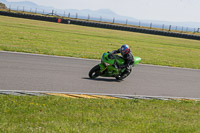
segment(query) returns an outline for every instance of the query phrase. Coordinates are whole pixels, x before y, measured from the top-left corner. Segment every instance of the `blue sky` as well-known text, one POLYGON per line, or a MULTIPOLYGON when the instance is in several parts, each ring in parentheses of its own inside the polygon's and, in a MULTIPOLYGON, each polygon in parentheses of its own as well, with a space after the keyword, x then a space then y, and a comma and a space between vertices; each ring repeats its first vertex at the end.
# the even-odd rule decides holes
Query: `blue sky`
MULTIPOLYGON (((125 16, 133 17, 137 19, 144 20, 151 20, 172 21, 176 22, 181 21, 187 21, 200 22, 200 0, 25 0, 27 1, 31 1, 39 5, 48 6, 49 6, 60 9, 89 9, 93 10, 104 9, 109 9, 120 15, 125 16)), ((6 0, 10 2, 21 1, 26 1, 24 0, 6 0)))

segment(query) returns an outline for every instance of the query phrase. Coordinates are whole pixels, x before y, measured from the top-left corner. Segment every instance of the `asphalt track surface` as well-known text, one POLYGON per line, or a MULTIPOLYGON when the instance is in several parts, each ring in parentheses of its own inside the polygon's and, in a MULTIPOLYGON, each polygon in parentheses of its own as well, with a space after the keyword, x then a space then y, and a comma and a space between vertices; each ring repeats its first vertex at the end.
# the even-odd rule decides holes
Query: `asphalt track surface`
POLYGON ((117 81, 113 78, 106 78, 100 77, 95 80, 89 79, 88 74, 89 70, 95 65, 101 61, 96 60, 92 60, 72 58, 64 57, 50 56, 29 54, 6 52, 0 52, 0 90, 15 90, 38 91, 46 91, 69 92, 96 93, 111 94, 141 95, 152 96, 162 96, 179 97, 200 98, 200 70, 167 67, 148 65, 139 65, 133 68, 133 70, 129 77, 122 81, 117 81))

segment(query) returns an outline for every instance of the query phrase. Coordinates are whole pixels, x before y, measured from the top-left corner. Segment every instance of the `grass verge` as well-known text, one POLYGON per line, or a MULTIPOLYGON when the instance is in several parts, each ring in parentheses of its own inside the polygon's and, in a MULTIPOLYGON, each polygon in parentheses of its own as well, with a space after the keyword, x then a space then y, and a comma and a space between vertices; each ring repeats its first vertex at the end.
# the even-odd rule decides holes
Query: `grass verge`
POLYGON ((0 115, 1 113, 0 122, 0 132, 88 132, 120 132, 160 132, 164 133, 175 132, 180 132, 184 133, 193 132, 198 132, 200 129, 200 116, 199 112, 200 108, 200 102, 190 101, 172 101, 150 100, 129 100, 121 99, 117 100, 99 99, 75 99, 53 96, 22 96, 0 95, 0 115))
POLYGON ((0 50, 11 51, 34 53, 46 54, 50 55, 69 56, 84 58, 88 58, 99 59, 101 58, 102 53, 116 49, 117 49, 123 44, 129 44, 135 56, 140 56, 142 59, 142 63, 148 64, 161 65, 199 69, 200 69, 200 41, 196 40, 183 39, 179 38, 168 37, 138 33, 105 29, 96 28, 81 26, 55 23, 40 21, 9 17, 4 16, 0 16, 0 50))

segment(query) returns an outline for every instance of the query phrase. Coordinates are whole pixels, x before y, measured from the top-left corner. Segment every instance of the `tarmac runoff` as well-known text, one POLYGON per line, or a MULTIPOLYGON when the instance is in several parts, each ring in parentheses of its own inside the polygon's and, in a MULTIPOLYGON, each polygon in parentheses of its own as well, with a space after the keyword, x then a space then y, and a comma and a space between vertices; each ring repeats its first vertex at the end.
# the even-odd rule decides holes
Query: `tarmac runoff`
POLYGON ((154 96, 136 95, 128 95, 110 94, 93 93, 89 93, 71 92, 62 92, 44 91, 30 91, 12 90, 0 90, 0 95, 6 95, 23 96, 57 96, 69 98, 78 98, 95 99, 135 99, 152 100, 170 100, 187 101, 200 101, 200 98, 196 98, 180 97, 176 97, 158 96, 154 96))

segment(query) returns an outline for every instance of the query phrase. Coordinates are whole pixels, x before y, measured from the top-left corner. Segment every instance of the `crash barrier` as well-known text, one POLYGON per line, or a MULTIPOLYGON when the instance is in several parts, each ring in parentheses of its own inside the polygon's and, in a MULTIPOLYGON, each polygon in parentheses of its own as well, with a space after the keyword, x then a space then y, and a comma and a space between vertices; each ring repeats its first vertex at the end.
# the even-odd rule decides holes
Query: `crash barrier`
POLYGON ((85 21, 83 20, 65 19, 56 17, 48 16, 43 16, 35 15, 20 13, 15 13, 3 11, 0 11, 0 15, 15 17, 25 18, 30 19, 46 21, 52 22, 56 22, 68 24, 72 24, 86 26, 102 28, 118 30, 134 32, 144 33, 149 34, 159 35, 166 36, 182 38, 191 39, 200 40, 200 36, 199 35, 195 35, 189 34, 179 33, 167 31, 162 31, 150 29, 139 28, 135 27, 124 26, 112 24, 107 24, 99 22, 90 22, 86 20, 85 21))

